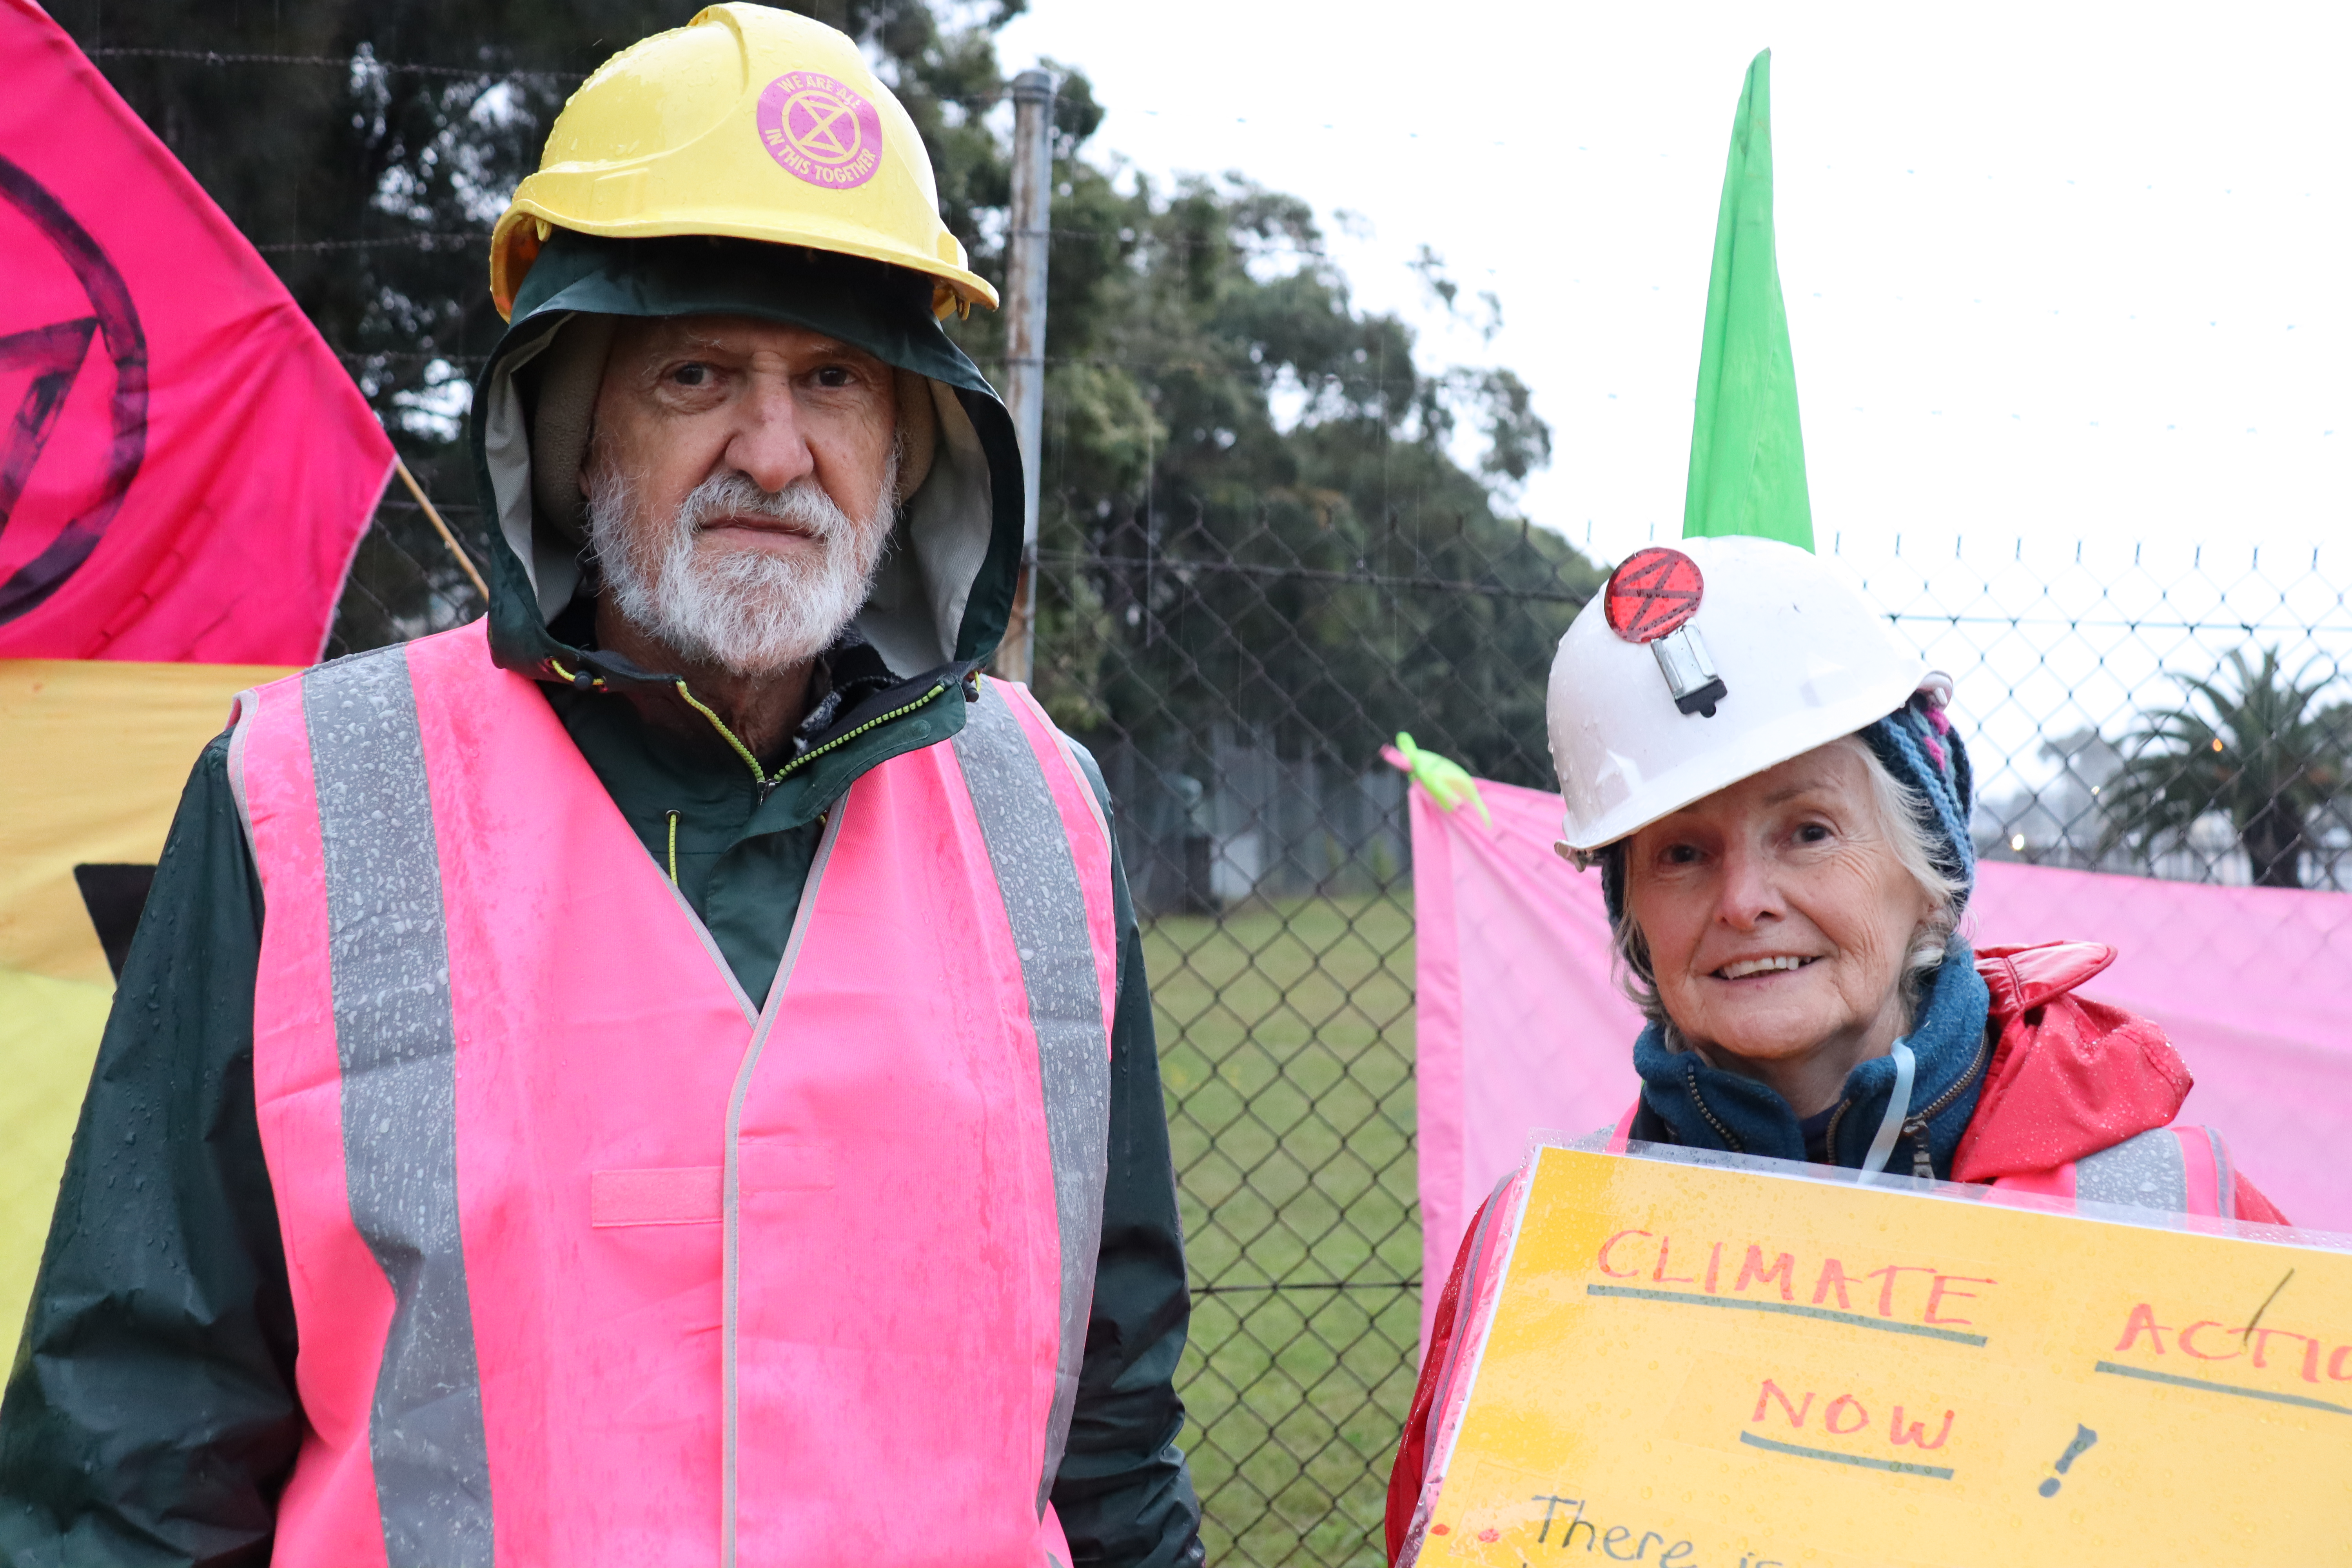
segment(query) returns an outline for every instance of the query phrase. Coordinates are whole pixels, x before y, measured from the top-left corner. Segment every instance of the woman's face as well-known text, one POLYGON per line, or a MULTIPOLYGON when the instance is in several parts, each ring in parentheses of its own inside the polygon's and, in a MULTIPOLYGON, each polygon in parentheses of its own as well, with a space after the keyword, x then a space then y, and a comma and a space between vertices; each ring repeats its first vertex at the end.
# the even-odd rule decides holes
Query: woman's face
POLYGON ((1867 763, 1855 745, 1842 742, 1817 749, 1710 795, 1635 833, 1627 850, 1627 908, 1647 942, 1660 1000, 1680 1031, 1706 1054, 1735 1058, 1718 1064, 1773 1082, 1810 1063, 1835 1071, 1830 1095, 1853 1064, 1885 1053, 1904 1025, 1900 984, 1910 942, 1933 907, 1925 889, 1901 865, 1879 819, 1867 763))

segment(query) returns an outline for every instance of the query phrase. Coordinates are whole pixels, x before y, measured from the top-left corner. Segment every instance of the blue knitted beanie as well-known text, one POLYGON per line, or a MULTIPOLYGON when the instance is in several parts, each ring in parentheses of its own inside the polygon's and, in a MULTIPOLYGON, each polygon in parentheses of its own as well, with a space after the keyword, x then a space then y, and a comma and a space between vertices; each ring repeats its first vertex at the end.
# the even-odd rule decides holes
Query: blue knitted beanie
POLYGON ((1964 909, 1973 888, 1976 858, 1969 826, 1972 806, 1972 768, 1964 745, 1945 714, 1950 689, 1941 677, 1932 677, 1905 706, 1861 731, 1861 737, 1889 773, 1923 802, 1922 824, 1927 830, 1937 868, 1960 885, 1959 908, 1964 909))

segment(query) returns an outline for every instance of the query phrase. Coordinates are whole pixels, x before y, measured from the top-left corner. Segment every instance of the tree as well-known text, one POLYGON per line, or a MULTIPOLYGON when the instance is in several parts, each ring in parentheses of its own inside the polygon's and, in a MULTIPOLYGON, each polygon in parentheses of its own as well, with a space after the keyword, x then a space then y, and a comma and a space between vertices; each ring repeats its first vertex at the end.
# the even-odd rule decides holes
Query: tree
MULTIPOLYGON (((1110 731, 1154 748, 1201 746, 1217 723, 1245 725, 1288 754, 1360 767, 1402 727, 1489 776, 1549 787, 1542 699, 1553 647, 1599 577, 1563 541, 1507 513, 1517 483, 1549 457, 1550 435, 1508 370, 1416 367, 1412 332, 1396 317, 1356 310, 1305 203, 1231 175, 1159 187, 1078 159, 1074 137, 1056 161, 1039 626, 1040 691, 1071 729, 1110 731)), ((991 342, 966 329, 985 366, 991 342)))
POLYGON ((2234 690, 2217 679, 2178 678, 2190 696, 2183 707, 2154 711, 2125 744, 2132 753, 2105 786, 2102 851, 2134 841, 2145 854, 2162 839, 2182 840, 2195 821, 2211 812, 2228 816, 2247 856, 2256 885, 2300 888, 2302 857, 2312 843, 2306 829, 2314 815, 2329 807, 2344 786, 2348 746, 2341 708, 2315 714, 2312 702, 2337 678, 2332 667, 2319 679, 2306 681, 2316 658, 2292 679, 2284 677, 2277 649, 2262 649, 2258 668, 2238 648, 2227 656, 2234 690))

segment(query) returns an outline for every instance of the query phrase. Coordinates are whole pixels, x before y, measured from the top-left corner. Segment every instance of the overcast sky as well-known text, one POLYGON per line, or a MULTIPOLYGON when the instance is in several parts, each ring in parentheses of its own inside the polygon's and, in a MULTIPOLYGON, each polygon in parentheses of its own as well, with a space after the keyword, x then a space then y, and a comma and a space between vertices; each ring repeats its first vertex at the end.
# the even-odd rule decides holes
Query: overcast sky
MULTIPOLYGON (((1555 433, 1555 462, 1526 489, 1527 512, 1611 560, 1679 528, 1707 267, 1733 110, 1748 59, 1771 47, 1779 239, 1819 541, 1886 583, 1898 533, 1905 561, 2032 552, 2123 563, 2137 545, 2184 570, 2198 547, 2270 568, 2344 536, 2352 398, 2347 390, 2346 68, 2352 7, 1488 4, 1477 6, 1201 0, 1175 8, 1038 0, 1001 37, 1008 69, 1050 56, 1085 68, 1109 112, 1093 145, 1151 172, 1235 170, 1314 203, 1361 304, 1401 310, 1423 328, 1428 363, 1503 363, 1524 375, 1555 433), (1446 323, 1404 263, 1426 242, 1468 290, 1498 294, 1505 324, 1491 344, 1446 323)), ((1911 593, 1982 580, 1920 569, 1911 593)), ((2352 584, 2352 540, 2343 542, 2329 575, 2352 584)))
POLYGON ((1464 283, 1501 296, 1506 326, 1490 349, 1472 335, 1432 342, 1433 358, 1491 356, 1528 377, 1559 438, 1558 460, 1527 497, 1539 521, 1597 542, 1678 528, 1706 268, 1732 113, 1743 69, 1756 48, 1773 47, 1780 244, 1819 521, 1825 531, 2311 540, 2343 523, 2352 416, 2346 388, 2347 7, 2154 9, 2146 6, 1432 5, 1198 0, 1173 12, 1078 0, 1039 0, 1003 37, 1009 66, 1049 55, 1083 65, 1109 111, 1096 145, 1154 172, 1234 170, 1367 221, 1369 238, 1331 237, 1363 302, 1435 321, 1404 259, 1427 242, 1464 283))

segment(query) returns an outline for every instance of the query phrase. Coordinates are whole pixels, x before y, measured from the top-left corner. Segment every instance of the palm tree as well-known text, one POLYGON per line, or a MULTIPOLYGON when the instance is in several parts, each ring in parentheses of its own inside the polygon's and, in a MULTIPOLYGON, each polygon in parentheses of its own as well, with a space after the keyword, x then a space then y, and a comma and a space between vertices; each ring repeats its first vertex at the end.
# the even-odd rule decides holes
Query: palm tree
POLYGON ((2128 758, 2101 793, 2105 817, 2101 851, 2132 839, 2145 854, 2159 838, 2183 839, 2193 823, 2210 812, 2227 815, 2259 886, 2299 888, 2308 818, 2329 805, 2345 783, 2347 737, 2337 709, 2314 714, 2312 700, 2336 679, 2333 669, 2305 685, 2310 664, 2291 679, 2283 676, 2277 650, 2263 649, 2256 668, 2240 648, 2228 655, 2236 689, 2226 689, 2221 680, 2178 677, 2190 696, 2183 707, 2155 711, 2126 742, 2128 758))

